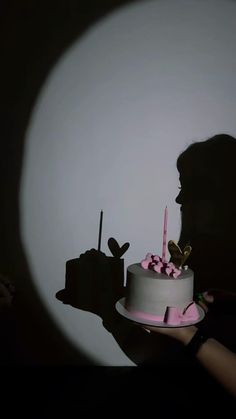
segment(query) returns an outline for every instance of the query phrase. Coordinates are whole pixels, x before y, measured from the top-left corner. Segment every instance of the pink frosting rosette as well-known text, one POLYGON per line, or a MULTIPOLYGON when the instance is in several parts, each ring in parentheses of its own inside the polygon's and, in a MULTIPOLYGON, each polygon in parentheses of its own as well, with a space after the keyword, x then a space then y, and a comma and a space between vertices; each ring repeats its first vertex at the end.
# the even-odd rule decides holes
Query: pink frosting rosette
POLYGON ((177 268, 176 267, 172 262, 163 262, 161 257, 157 255, 154 255, 150 253, 147 253, 146 258, 141 261, 141 265, 143 269, 149 269, 154 271, 154 272, 166 274, 167 276, 172 277, 176 279, 181 273, 181 270, 177 268))

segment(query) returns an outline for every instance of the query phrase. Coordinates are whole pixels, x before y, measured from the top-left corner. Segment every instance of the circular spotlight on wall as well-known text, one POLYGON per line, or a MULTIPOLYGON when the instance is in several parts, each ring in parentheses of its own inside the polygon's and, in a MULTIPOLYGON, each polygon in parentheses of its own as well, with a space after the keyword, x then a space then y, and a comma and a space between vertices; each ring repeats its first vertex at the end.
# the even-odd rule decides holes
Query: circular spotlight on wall
POLYGON ((21 190, 21 232, 25 250, 36 287, 46 307, 68 339, 91 356, 98 365, 135 365, 111 334, 104 329, 100 317, 93 313, 60 303, 55 297, 58 290, 64 288, 66 262, 97 246, 99 215, 102 208, 104 213, 101 250, 108 254, 107 239, 114 237, 121 243, 130 242, 130 247, 124 256, 126 265, 138 261, 149 251, 161 252, 163 210, 167 204, 169 209, 168 237, 178 241, 180 229, 179 207, 175 202, 178 184, 178 176, 175 164, 179 153, 191 142, 223 131, 235 135, 235 122, 236 88, 235 81, 236 65, 235 54, 236 32, 235 26, 236 4, 230 1, 142 1, 122 8, 96 23, 65 52, 50 73, 39 95, 33 111, 27 132, 21 190))

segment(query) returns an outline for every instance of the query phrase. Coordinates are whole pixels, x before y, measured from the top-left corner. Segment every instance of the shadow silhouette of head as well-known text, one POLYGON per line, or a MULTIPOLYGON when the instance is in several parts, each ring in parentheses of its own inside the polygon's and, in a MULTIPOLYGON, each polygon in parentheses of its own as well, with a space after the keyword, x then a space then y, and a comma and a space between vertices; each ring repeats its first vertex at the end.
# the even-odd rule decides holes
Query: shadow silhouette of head
POLYGON ((180 155, 177 160, 177 166, 181 186, 179 194, 176 198, 176 202, 181 205, 182 227, 179 242, 181 248, 188 244, 192 245, 192 252, 188 260, 188 264, 195 272, 195 291, 201 291, 211 288, 219 288, 236 290, 236 273, 234 268, 236 221, 236 201, 235 196, 236 174, 236 138, 226 134, 219 134, 202 141, 193 143, 184 151, 180 155))

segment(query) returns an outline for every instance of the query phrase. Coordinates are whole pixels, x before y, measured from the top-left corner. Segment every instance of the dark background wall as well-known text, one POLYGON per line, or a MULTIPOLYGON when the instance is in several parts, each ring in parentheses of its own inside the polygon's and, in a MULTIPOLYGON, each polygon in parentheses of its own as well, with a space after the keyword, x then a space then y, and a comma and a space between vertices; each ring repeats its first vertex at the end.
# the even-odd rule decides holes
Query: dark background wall
POLYGON ((1 56, 1 121, 2 125, 1 136, 0 191, 1 195, 0 216, 0 272, 14 282, 16 287, 15 310, 13 318, 8 319, 9 323, 9 333, 15 340, 17 354, 13 354, 13 359, 17 358, 19 362, 28 363, 65 365, 72 364, 91 364, 90 360, 66 341, 46 312, 38 296, 29 271, 20 236, 19 191, 26 129, 37 95, 49 71, 69 45, 81 36, 88 27, 114 9, 131 2, 120 0, 99 0, 83 1, 73 0, 67 1, 63 0, 42 2, 38 1, 1 1, 0 28, 1 56))
POLYGON ((20 0, 0 2, 0 30, 1 58, 0 73, 1 93, 0 97, 1 111, 0 195, 1 199, 0 210, 0 273, 9 278, 16 286, 15 304, 13 312, 2 317, 0 323, 4 330, 1 335, 1 415, 3 411, 10 417, 22 410, 23 414, 36 418, 61 412, 68 413, 77 402, 80 394, 83 401, 81 414, 86 414, 90 402, 87 398, 91 391, 99 404, 103 397, 101 392, 96 393, 101 381, 101 375, 95 372, 88 374, 87 370, 82 369, 79 373, 72 367, 76 365, 89 366, 94 363, 65 339, 46 311, 40 300, 32 280, 22 245, 20 234, 19 194, 25 134, 30 115, 38 93, 48 73, 65 49, 76 39, 80 37, 87 28, 107 13, 128 2, 124 0, 60 0, 54 1, 20 0), (60 365, 67 369, 47 368, 60 365), (68 404, 63 396, 70 393, 68 404), (11 369, 16 363, 17 369, 11 369), (35 364, 37 369, 31 369, 35 364), (5 342, 5 337, 10 342, 5 342))

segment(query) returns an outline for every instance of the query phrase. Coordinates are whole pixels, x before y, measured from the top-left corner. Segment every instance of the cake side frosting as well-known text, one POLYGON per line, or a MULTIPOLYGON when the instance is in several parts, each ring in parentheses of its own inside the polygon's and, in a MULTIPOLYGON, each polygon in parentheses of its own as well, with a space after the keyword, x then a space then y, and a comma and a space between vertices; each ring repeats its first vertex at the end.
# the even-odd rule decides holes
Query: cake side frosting
POLYGON ((194 275, 192 269, 181 269, 176 278, 165 273, 158 272, 153 269, 146 269, 142 267, 141 263, 136 263, 127 267, 126 295, 125 302, 125 306, 128 311, 134 315, 143 319, 165 322, 168 324, 179 324, 186 321, 197 320, 199 316, 198 310, 193 300, 193 295, 194 275))

